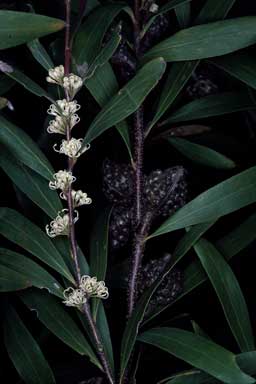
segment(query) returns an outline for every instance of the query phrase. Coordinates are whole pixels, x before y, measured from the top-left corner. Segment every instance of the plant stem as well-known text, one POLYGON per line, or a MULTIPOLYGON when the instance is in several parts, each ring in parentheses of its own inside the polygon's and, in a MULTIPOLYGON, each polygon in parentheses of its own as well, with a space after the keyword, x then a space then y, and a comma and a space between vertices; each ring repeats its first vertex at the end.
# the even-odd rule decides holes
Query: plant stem
MULTIPOLYGON (((97 352, 108 380, 109 384, 114 384, 113 375, 109 366, 108 361, 106 357, 100 335, 97 328, 96 324, 93 319, 91 311, 90 305, 87 301, 83 306, 83 312, 92 334, 97 352)), ((75 233, 74 216, 74 207, 72 195, 72 188, 73 187, 69 186, 66 196, 67 196, 68 211, 69 219, 69 239, 70 243, 71 255, 75 265, 76 277, 77 284, 79 284, 81 277, 81 273, 78 258, 76 237, 75 233)), ((65 64, 64 69, 65 75, 69 75, 70 71, 71 58, 70 27, 71 0, 65 0, 66 10, 66 20, 65 43, 65 64)), ((72 158, 68 158, 68 169, 71 173, 76 162, 72 158)), ((67 130, 66 137, 68 141, 71 139, 71 127, 68 125, 67 130)), ((66 98, 69 102, 70 100, 69 96, 67 91, 66 94, 66 98)))
MULTIPOLYGON (((136 299, 137 283, 137 277, 141 265, 141 261, 144 249, 145 228, 142 222, 143 212, 143 166, 144 144, 144 129, 143 106, 142 106, 134 113, 134 150, 135 172, 135 177, 134 181, 135 185, 135 203, 134 226, 134 235, 130 276, 129 281, 128 304, 128 317, 130 317, 134 308, 136 299)), ((139 0, 134 0, 134 20, 133 24, 134 34, 134 47, 137 60, 139 59, 140 55, 140 14, 139 10, 140 2, 139 0)))

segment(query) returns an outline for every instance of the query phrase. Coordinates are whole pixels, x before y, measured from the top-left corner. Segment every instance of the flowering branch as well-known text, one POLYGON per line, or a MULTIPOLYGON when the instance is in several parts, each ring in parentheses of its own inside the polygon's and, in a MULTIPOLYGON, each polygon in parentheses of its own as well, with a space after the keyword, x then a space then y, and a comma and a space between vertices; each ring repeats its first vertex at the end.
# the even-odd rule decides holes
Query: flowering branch
POLYGON ((79 218, 78 211, 74 208, 91 203, 91 199, 85 193, 80 190, 76 191, 72 189, 72 184, 77 180, 73 175, 73 169, 79 156, 89 149, 89 145, 82 148, 83 139, 77 139, 71 136, 71 132, 74 127, 81 120, 76 113, 81 107, 74 98, 76 94, 83 85, 83 79, 75 74, 70 73, 71 57, 70 26, 71 0, 66 0, 66 22, 65 45, 65 67, 61 65, 55 68, 49 70, 49 74, 47 78, 48 82, 62 87, 65 95, 65 99, 57 101, 49 107, 48 113, 54 117, 47 129, 48 133, 57 133, 67 136, 62 141, 58 150, 56 144, 52 147, 57 152, 68 157, 68 169, 59 171, 53 175, 53 180, 49 182, 49 187, 54 190, 61 189, 60 197, 67 201, 68 209, 63 209, 51 223, 46 226, 46 232, 51 238, 61 235, 66 235, 69 237, 71 256, 74 261, 77 287, 69 287, 63 293, 65 299, 64 304, 68 306, 76 307, 84 314, 91 331, 95 344, 96 349, 109 383, 114 384, 114 379, 106 357, 100 335, 92 315, 89 300, 92 296, 102 299, 107 299, 109 295, 108 290, 103 281, 98 282, 96 277, 85 276, 81 276, 80 266, 79 264, 75 231, 75 224, 79 218))

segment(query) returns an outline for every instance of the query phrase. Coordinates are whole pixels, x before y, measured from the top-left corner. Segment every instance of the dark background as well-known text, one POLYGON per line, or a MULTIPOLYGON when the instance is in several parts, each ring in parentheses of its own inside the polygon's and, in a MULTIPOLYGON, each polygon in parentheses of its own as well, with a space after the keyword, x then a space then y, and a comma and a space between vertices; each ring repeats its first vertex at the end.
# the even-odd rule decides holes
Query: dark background
MULTIPOLYGON (((210 132, 194 137, 193 141, 210 147, 232 158, 238 165, 234 171, 220 171, 194 164, 187 160, 164 141, 148 141, 145 152, 145 174, 157 168, 163 169, 176 165, 182 165, 188 170, 189 199, 219 182, 255 164, 256 141, 255 136, 255 112, 244 112, 199 121, 211 128, 210 132)), ((86 255, 91 227, 96 215, 107 203, 102 190, 102 164, 105 159, 109 158, 119 163, 129 161, 124 146, 116 130, 110 129, 93 143, 91 150, 84 156, 76 168, 76 175, 79 175, 79 187, 86 190, 94 203, 83 210, 77 228, 78 240, 86 255)), ((222 309, 210 284, 205 283, 158 318, 152 325, 166 324, 191 329, 191 320, 196 321, 213 340, 236 353, 238 349, 225 320, 222 309), (171 321, 173 317, 180 316, 179 320, 171 321)), ((3 301, 10 300, 15 303, 27 326, 31 326, 31 331, 36 339, 40 340, 43 351, 56 375, 57 383, 66 384, 74 384, 98 374, 87 360, 79 356, 68 348, 55 337, 42 328, 37 321, 34 313, 29 313, 16 299, 14 295, 1 295, 3 301)), ((16 84, 5 96, 13 103, 14 111, 5 110, 4 115, 30 135, 40 146, 57 169, 63 167, 63 158, 53 153, 49 136, 45 133, 47 102, 31 94, 16 84)), ((118 252, 110 252, 110 259, 113 266, 109 272, 109 282, 112 298, 106 304, 117 357, 124 320, 125 289, 118 272, 118 267, 129 254, 129 246, 118 252)), ((186 365, 154 348, 146 347, 143 351, 138 376, 138 383, 156 383, 157 379, 163 378, 180 370, 187 369, 186 365)), ((252 244, 232 259, 231 265, 238 279, 247 302, 254 330, 256 330, 255 305, 255 244, 252 244)), ((15 189, 5 173, 1 172, 1 205, 17 209, 38 224, 42 225, 42 216, 40 211, 15 189)), ((45 72, 35 61, 26 47, 22 46, 0 52, 0 60, 6 61, 22 70, 45 88, 45 72)), ((223 218, 207 234, 207 238, 214 241, 226 234, 254 212, 255 206, 249 207, 223 218)), ((99 108, 86 90, 82 90, 77 98, 82 107, 80 116, 82 122, 77 129, 77 137, 82 137, 99 108)), ((173 234, 161 237, 151 241, 146 252, 146 258, 159 258, 167 251, 171 254, 183 232, 178 231, 173 234)), ((202 74, 216 85, 220 91, 240 90, 242 86, 239 82, 229 78, 219 71, 203 63, 198 70, 198 74, 202 74)), ((63 0, 36 0, 32 2, 36 12, 60 18, 64 17, 63 0)), ((238 0, 229 15, 231 17, 256 14, 256 3, 251 0, 238 0)), ((3 383, 17 383, 19 380, 9 360, 1 342, 2 365, 1 374, 5 376, 3 383)), ((27 2, 19 0, 14 1, 0 1, 0 9, 27 10, 27 2)), ((62 63, 62 46, 60 42, 54 51, 56 64, 62 63)), ((43 45, 51 51, 56 35, 42 39, 43 45)), ((146 102, 146 118, 150 119, 153 97, 146 102)), ((194 15, 204 1, 192 1, 194 15)), ((181 271, 195 255, 191 252, 180 267, 181 271)), ((184 103, 189 97, 185 90, 176 105, 184 103)), ((178 28, 175 19, 170 18, 170 31, 174 31, 178 28)), ((3 241, 4 246, 10 246, 7 242, 3 241)), ((160 88, 155 91, 156 98, 160 88)), ((255 47, 251 49, 253 55, 255 47)))

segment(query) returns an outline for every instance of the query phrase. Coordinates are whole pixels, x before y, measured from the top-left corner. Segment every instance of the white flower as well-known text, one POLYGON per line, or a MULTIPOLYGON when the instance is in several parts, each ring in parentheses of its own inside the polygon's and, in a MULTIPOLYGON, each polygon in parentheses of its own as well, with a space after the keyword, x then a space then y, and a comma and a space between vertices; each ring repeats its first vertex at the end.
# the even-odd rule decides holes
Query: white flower
POLYGON ((81 289, 75 289, 71 287, 70 287, 63 291, 64 298, 66 299, 66 300, 62 302, 68 306, 79 307, 83 305, 87 300, 87 298, 84 293, 81 289))
POLYGON ((71 172, 65 170, 61 170, 56 173, 53 176, 54 181, 50 181, 49 184, 50 189, 57 190, 55 189, 60 189, 63 191, 67 190, 68 188, 76 179, 72 174, 71 172))
MULTIPOLYGON (((77 191, 73 190, 72 191, 72 197, 74 205, 74 207, 78 207, 79 206, 91 204, 92 201, 85 192, 83 192, 80 190, 77 191)), ((62 192, 60 195, 61 198, 65 200, 67 200, 67 199, 66 195, 62 192)))
POLYGON ((53 149, 57 152, 64 154, 69 157, 72 158, 77 158, 83 153, 90 148, 90 145, 88 144, 85 146, 81 152, 80 151, 82 147, 83 139, 78 139, 72 138, 68 141, 69 140, 62 140, 62 142, 60 146, 60 149, 56 149, 56 143, 53 147, 53 149))
POLYGON ((64 73, 64 67, 65 66, 61 65, 56 67, 48 70, 48 75, 46 78, 47 82, 55 84, 62 85, 63 81, 64 73))
POLYGON ((108 288, 105 286, 105 282, 103 281, 97 281, 97 277, 91 277, 87 275, 83 275, 85 276, 82 276, 80 281, 79 288, 84 292, 87 297, 95 297, 103 299, 107 299, 109 296, 108 288))
MULTIPOLYGON (((56 218, 52 221, 51 221, 49 225, 46 225, 46 232, 49 237, 53 238, 60 235, 68 235, 69 229, 69 216, 67 213, 67 209, 63 209, 63 210, 59 212, 56 218)), ((78 212, 74 211, 76 215, 74 218, 74 223, 76 223, 78 219, 78 212)))
POLYGON ((81 77, 78 76, 71 73, 63 78, 63 86, 66 91, 67 91, 70 98, 73 99, 75 95, 83 85, 83 81, 81 77))
POLYGON ((56 116, 55 119, 50 121, 47 130, 48 133, 57 133, 61 134, 66 135, 67 127, 68 127, 71 129, 77 124, 79 123, 80 119, 78 115, 76 114, 72 114, 68 119, 65 117, 60 116, 56 116))
POLYGON ((70 101, 65 100, 67 99, 61 99, 63 100, 58 100, 57 99, 56 104, 51 104, 48 110, 47 109, 47 113, 54 116, 58 116, 71 117, 71 115, 73 115, 79 110, 81 106, 78 104, 76 100, 70 101))
POLYGON ((154 13, 156 13, 158 11, 159 7, 156 3, 155 3, 151 4, 151 5, 149 9, 149 12, 154 13))

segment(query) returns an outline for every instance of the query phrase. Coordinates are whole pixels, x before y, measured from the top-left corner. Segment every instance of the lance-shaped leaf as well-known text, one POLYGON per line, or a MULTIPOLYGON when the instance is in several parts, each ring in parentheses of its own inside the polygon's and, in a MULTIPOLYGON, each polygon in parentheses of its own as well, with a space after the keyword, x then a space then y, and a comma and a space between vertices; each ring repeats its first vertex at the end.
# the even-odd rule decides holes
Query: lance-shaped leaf
POLYGON ((216 220, 221 217, 244 207, 256 201, 256 167, 253 167, 226 180, 204 192, 191 201, 175 213, 160 226, 150 237, 156 236, 193 225, 209 221, 216 220))
POLYGON ((200 369, 227 384, 247 384, 256 382, 253 378, 242 372, 236 362, 234 354, 208 339, 202 337, 190 332, 174 328, 164 328, 156 328, 145 332, 138 337, 138 340, 155 346, 185 361, 195 367, 200 369))
POLYGON ((10 152, 0 145, 1 152, 0 157, 0 166, 7 175, 18 188, 29 198, 45 212, 49 217, 54 218, 57 216, 58 211, 60 211, 63 207, 57 192, 49 189, 49 184, 46 179, 17 160, 12 156, 10 152))
POLYGON ((9 68, 6 71, 2 70, 7 76, 14 80, 21 85, 26 89, 37 96, 42 97, 44 97, 50 101, 53 102, 53 100, 49 94, 40 86, 26 75, 17 69, 14 68, 8 65, 6 66, 5 62, 5 68, 9 68))
MULTIPOLYGON (((45 288, 51 293, 62 298, 63 296, 63 289, 57 280, 53 277, 44 269, 32 260, 25 256, 4 248, 0 248, 0 265, 10 269, 12 272, 20 274, 23 278, 25 280, 34 286, 41 289, 45 288)), ((10 278, 10 283, 13 282, 10 278)))
POLYGON ((192 27, 178 32, 155 46, 146 53, 144 57, 144 61, 159 57, 163 57, 167 62, 178 61, 195 60, 224 55, 238 50, 254 44, 256 43, 256 32, 255 25, 256 17, 254 16, 235 18, 192 27))
POLYGON ((64 305, 51 295, 41 291, 28 290, 28 291, 20 293, 20 298, 29 309, 36 310, 38 319, 58 338, 78 353, 89 357, 93 364, 101 368, 100 364, 92 349, 79 328, 72 318, 65 309, 64 305))
POLYGON ((216 21, 222 19, 224 19, 234 4, 236 0, 207 0, 205 4, 202 8, 199 14, 196 19, 195 23, 198 24, 209 23, 207 22, 216 21))
POLYGON ((8 11, 0 10, 0 49, 4 49, 12 47, 31 41, 36 38, 41 37, 60 30, 64 28, 65 24, 62 20, 57 19, 35 14, 22 12, 8 11))
POLYGON ((28 47, 36 61, 41 64, 42 67, 47 71, 55 66, 51 58, 44 47, 40 42, 38 39, 34 39, 34 40, 28 43, 28 47))
POLYGON ((233 169, 236 165, 232 160, 218 152, 210 148, 197 144, 191 142, 187 140, 179 138, 168 138, 168 142, 172 145, 187 158, 197 163, 207 166, 219 169, 233 169))
POLYGON ((191 14, 191 4, 192 3, 188 2, 175 7, 175 13, 179 24, 182 29, 183 27, 183 29, 189 26, 190 22, 191 14))
POLYGON ((124 9, 125 5, 121 3, 113 4, 98 7, 93 11, 82 25, 79 30, 74 41, 73 52, 72 52, 75 59, 76 65, 82 65, 85 63, 90 66, 95 59, 99 53, 101 48, 104 36, 110 25, 119 12, 124 9))
MULTIPOLYGON (((32 286, 32 282, 27 277, 12 269, 6 266, 5 265, 0 265, 0 292, 10 292, 25 289, 32 286)), ((1 264, 1 260, 0 263, 1 264)))
POLYGON ((26 384, 54 384, 55 380, 52 372, 39 346, 18 315, 14 308, 8 305, 5 311, 4 334, 4 340, 7 351, 10 358, 19 374, 26 384))
MULTIPOLYGON (((15 83, 14 81, 5 75, 1 75, 0 73, 0 96, 4 95, 7 92, 12 88, 15 83)), ((1 69, 1 64, 0 67, 1 69)))
POLYGON ((64 262, 62 257, 49 238, 43 231, 29 220, 14 210, 7 208, 0 208, 0 233, 8 239, 32 254, 61 274, 63 276, 73 283, 74 280, 65 263, 64 262))
POLYGON ((239 52, 233 54, 221 57, 215 58, 210 60, 210 62, 226 72, 230 75, 243 82, 254 89, 256 89, 256 65, 254 57, 245 52, 239 52))
POLYGON ((152 128, 159 120, 162 116, 173 103, 189 79, 191 75, 199 63, 196 61, 192 62, 188 62, 174 63, 171 67, 168 77, 166 80, 162 91, 160 97, 155 114, 152 121, 147 129, 147 135, 152 128))
POLYGON ((0 115, 0 142, 20 161, 47 179, 51 179, 54 172, 53 169, 45 156, 34 142, 26 133, 4 118, 0 115))
POLYGON ((126 84, 104 107, 94 120, 90 126, 84 140, 84 145, 92 141, 106 130, 120 122, 137 110, 146 97, 159 81, 165 70, 166 65, 163 59, 159 58, 152 61, 143 66, 135 77, 126 84))
POLYGON ((195 100, 183 106, 173 113, 171 116, 160 125, 165 125, 173 123, 181 122, 212 117, 247 110, 251 110, 256 108, 256 103, 252 96, 247 92, 242 92, 236 93, 230 92, 226 92, 221 94, 207 96, 203 98, 195 100))
MULTIPOLYGON (((90 273, 92 276, 96 276, 99 281, 105 280, 106 272, 107 268, 108 252, 108 235, 110 215, 110 209, 105 209, 97 219, 93 228, 90 245, 90 273)), ((93 299, 92 310, 93 316, 96 320, 97 315, 97 311, 99 303, 99 299, 93 299)))
POLYGON ((211 243, 204 239, 200 239, 197 244, 193 246, 214 288, 219 299, 231 330, 242 352, 250 351, 254 349, 254 343, 252 330, 248 311, 246 303, 238 282, 232 270, 223 257, 211 243))

